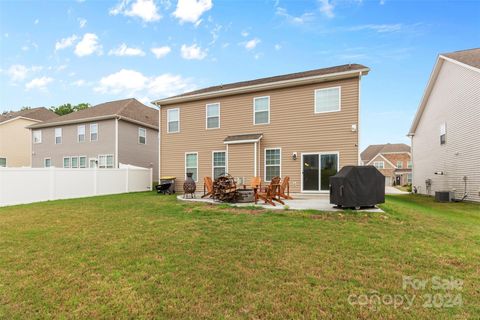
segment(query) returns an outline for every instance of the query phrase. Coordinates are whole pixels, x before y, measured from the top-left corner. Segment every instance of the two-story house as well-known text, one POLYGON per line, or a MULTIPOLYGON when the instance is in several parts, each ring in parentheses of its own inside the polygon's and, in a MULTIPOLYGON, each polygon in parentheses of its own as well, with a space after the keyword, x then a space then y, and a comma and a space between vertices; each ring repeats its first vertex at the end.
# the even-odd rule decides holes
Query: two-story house
POLYGON ((187 172, 192 172, 198 188, 202 190, 204 176, 215 178, 224 173, 228 173, 247 184, 253 176, 260 176, 265 184, 274 176, 290 177, 291 192, 327 192, 329 188, 329 178, 345 165, 357 165, 359 161, 359 116, 360 78, 369 73, 369 68, 356 64, 352 64, 210 87, 152 102, 160 108, 159 118, 160 128, 160 176, 177 176, 177 190, 183 183, 187 172))
POLYGON ((88 168, 96 167, 103 168, 118 168, 120 163, 148 168, 153 168, 153 179, 157 181, 158 175, 158 110, 146 106, 135 99, 126 99, 99 104, 93 107, 65 115, 54 119, 30 126, 32 138, 32 167, 39 167, 88 168))
POLYGON ((408 135, 411 136, 414 167, 413 172, 413 184, 419 193, 434 195, 436 191, 449 191, 454 193, 454 197, 458 199, 464 198, 470 201, 480 201, 480 48, 440 54, 437 59, 408 135))
POLYGON ((389 144, 369 145, 361 154, 361 165, 374 165, 385 177, 385 186, 400 185, 407 185, 412 183, 412 168, 413 166, 410 146, 402 143, 398 144, 389 144))
POLYGON ((31 165, 31 136, 28 126, 59 117, 58 115, 51 111, 43 107, 28 109, 15 112, 10 112, 0 115, 0 167, 25 167, 31 165))

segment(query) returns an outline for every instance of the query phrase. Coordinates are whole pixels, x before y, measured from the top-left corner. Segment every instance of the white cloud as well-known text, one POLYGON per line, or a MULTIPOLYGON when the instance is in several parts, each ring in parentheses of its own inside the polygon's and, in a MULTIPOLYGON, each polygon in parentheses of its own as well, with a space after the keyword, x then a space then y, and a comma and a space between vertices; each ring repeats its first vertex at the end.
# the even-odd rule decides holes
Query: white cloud
POLYGON ((110 55, 121 56, 145 56, 145 52, 139 48, 132 48, 128 47, 125 43, 122 43, 119 47, 114 49, 110 50, 108 54, 110 55))
POLYGON ((189 79, 184 78, 180 75, 164 74, 158 76, 148 77, 139 72, 134 70, 123 69, 117 72, 102 78, 94 91, 106 94, 112 94, 135 95, 144 95, 148 94, 158 97, 170 95, 173 95, 194 89, 195 87, 189 79))
POLYGON ((328 0, 318 0, 320 5, 320 12, 322 13, 329 18, 333 18, 334 17, 334 13, 333 11, 335 7, 333 3, 328 0))
POLYGON ((79 26, 80 28, 84 28, 87 22, 87 20, 83 18, 78 18, 79 26))
POLYGON ((72 85, 79 87, 81 87, 85 85, 86 83, 86 81, 82 79, 79 79, 79 80, 72 82, 72 85))
POLYGON ((160 20, 162 16, 160 14, 158 8, 153 0, 135 0, 129 7, 130 0, 122 0, 113 8, 108 12, 112 15, 122 14, 126 16, 133 17, 137 17, 141 19, 145 22, 152 22, 160 20))
POLYGON ((203 13, 211 9, 213 5, 211 0, 178 0, 176 9, 173 14, 175 17, 179 19, 181 23, 188 22, 193 23, 197 25, 201 22, 200 18, 203 13))
POLYGON ((253 38, 255 39, 250 40, 245 43, 245 47, 247 50, 251 50, 255 48, 261 41, 261 40, 257 38, 253 38))
POLYGON ((242 37, 248 37, 249 33, 248 31, 242 31, 241 34, 242 37))
POLYGON ((30 74, 37 72, 43 69, 43 67, 39 66, 26 67, 26 66, 18 64, 14 65, 11 65, 7 71, 6 69, 6 72, 10 78, 11 81, 16 82, 22 81, 26 79, 30 74))
POLYGON ((44 76, 42 77, 33 79, 25 85, 26 90, 35 89, 45 90, 48 84, 52 82, 54 79, 50 77, 46 77, 44 76))
POLYGON ((74 52, 77 56, 81 57, 90 55, 94 53, 101 54, 102 54, 102 47, 100 43, 98 41, 98 37, 96 34, 90 33, 86 33, 83 37, 81 41, 77 43, 74 52))
POLYGON ((65 38, 64 38, 60 40, 55 43, 55 51, 61 50, 66 48, 72 46, 78 38, 75 34, 69 37, 65 38))
POLYGON ((295 16, 288 13, 286 9, 281 7, 277 7, 275 14, 278 16, 284 17, 287 21, 288 22, 292 24, 303 24, 314 19, 314 14, 310 12, 305 13, 300 16, 295 16))
POLYGON ((274 50, 278 50, 277 51, 281 49, 283 47, 279 44, 275 44, 274 48, 276 49, 274 50))
POLYGON ((375 31, 381 33, 395 32, 398 31, 402 30, 403 26, 404 25, 397 23, 399 24, 380 24, 378 25, 374 24, 370 24, 355 26, 348 29, 351 31, 357 31, 368 30, 375 31))
POLYGON ((206 51, 201 49, 197 44, 193 44, 190 46, 183 44, 181 47, 181 54, 182 58, 189 60, 200 60, 204 59, 207 55, 206 51))
POLYGON ((152 48, 151 51, 155 56, 158 59, 160 59, 164 57, 171 52, 171 48, 168 46, 161 46, 163 47, 152 48))

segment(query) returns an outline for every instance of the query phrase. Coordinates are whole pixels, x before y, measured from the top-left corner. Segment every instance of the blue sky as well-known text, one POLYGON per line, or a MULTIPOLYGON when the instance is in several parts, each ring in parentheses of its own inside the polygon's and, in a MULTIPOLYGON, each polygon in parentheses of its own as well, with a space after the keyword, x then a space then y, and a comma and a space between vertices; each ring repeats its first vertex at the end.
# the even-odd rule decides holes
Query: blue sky
POLYGON ((8 1, 0 0, 0 110, 15 110, 25 106, 46 106, 85 102, 93 104, 121 98, 135 97, 144 102, 192 89, 218 84, 350 63, 361 63, 371 68, 371 73, 362 79, 361 148, 374 143, 409 142, 405 137, 438 53, 478 47, 480 43, 480 1, 465 1, 315 0, 307 1, 261 0, 257 1, 179 0, 81 1, 8 1))

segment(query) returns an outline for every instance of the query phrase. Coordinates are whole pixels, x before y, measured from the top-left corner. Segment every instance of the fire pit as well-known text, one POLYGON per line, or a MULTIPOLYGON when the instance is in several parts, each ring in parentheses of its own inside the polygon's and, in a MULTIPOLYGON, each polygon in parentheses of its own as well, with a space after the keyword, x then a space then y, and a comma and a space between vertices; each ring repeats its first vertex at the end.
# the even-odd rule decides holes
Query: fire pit
POLYGON ((245 203, 254 202, 254 190, 252 189, 238 189, 236 190, 237 194, 237 202, 240 203, 245 203))

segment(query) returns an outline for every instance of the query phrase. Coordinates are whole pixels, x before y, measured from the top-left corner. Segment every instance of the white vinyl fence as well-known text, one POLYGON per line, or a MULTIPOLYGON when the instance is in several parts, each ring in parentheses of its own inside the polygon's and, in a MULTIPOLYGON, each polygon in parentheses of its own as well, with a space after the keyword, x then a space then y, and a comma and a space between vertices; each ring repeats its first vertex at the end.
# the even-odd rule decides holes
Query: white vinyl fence
POLYGON ((0 206, 29 203, 50 200, 74 198, 102 195, 144 191, 152 190, 152 169, 129 166, 122 166, 121 168, 115 169, 106 169, 88 168, 76 169, 56 168, 52 167, 48 168, 0 168, 0 206))

